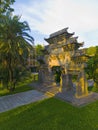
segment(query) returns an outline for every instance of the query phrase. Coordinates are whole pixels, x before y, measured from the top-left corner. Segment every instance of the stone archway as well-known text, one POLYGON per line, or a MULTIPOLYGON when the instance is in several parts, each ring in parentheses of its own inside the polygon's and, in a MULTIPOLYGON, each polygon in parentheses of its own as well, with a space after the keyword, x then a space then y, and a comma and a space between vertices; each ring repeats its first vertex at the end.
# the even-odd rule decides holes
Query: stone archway
MULTIPOLYGON (((44 58, 45 64, 46 65, 48 69, 46 69, 51 71, 49 67, 56 66, 60 66, 65 70, 62 70, 61 80, 60 84, 60 88, 59 90, 60 92, 69 91, 73 91, 73 86, 72 77, 73 73, 78 73, 78 77, 76 89, 76 93, 75 94, 77 98, 80 97, 88 95, 87 84, 87 82, 84 70, 86 61, 88 60, 88 56, 85 55, 85 50, 80 50, 79 48, 83 46, 83 43, 79 43, 77 40, 78 37, 72 37, 74 33, 68 33, 67 30, 69 28, 65 28, 65 29, 59 31, 55 33, 51 34, 49 38, 45 39, 49 44, 49 45, 45 47, 45 54, 44 58)), ((43 81, 49 76, 44 76, 43 81)), ((43 76, 44 75, 47 73, 45 72, 43 72, 43 76)), ((46 68, 43 68, 43 71, 45 71, 46 68)))

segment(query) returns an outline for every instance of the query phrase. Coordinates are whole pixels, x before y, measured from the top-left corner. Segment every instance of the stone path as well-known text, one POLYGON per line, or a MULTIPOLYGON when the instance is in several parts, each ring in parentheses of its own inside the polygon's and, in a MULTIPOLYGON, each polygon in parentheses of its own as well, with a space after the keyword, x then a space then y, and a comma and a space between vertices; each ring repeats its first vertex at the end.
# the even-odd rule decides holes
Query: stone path
POLYGON ((47 96, 42 93, 35 90, 30 90, 30 91, 19 93, 12 95, 11 95, 0 97, 0 113, 3 112, 5 112, 6 111, 17 107, 20 106, 34 102, 40 100, 47 98, 49 97, 47 96))
MULTIPOLYGON (((83 106, 96 100, 98 100, 98 93, 95 93, 93 92, 93 93, 89 94, 89 96, 83 98, 80 98, 80 99, 75 98, 75 96, 73 94, 75 93, 72 92, 72 93, 71 92, 60 93, 60 92, 58 92, 58 87, 55 87, 55 86, 50 86, 45 88, 45 86, 44 87, 42 87, 41 86, 37 84, 37 85, 35 85, 35 87, 37 90, 31 90, 26 92, 18 93, 13 95, 3 96, 3 97, 0 97, 0 114, 1 112, 4 112, 9 110, 18 107, 18 106, 21 106, 26 104, 28 104, 36 101, 38 101, 46 98, 49 98, 49 95, 62 99, 62 100, 69 102, 72 104, 76 106, 83 106), (37 87, 37 86, 40 86, 40 87, 37 87), (39 90, 39 91, 36 91, 39 90), (41 91, 41 92, 38 92, 41 91), (39 89, 40 88, 40 89, 39 89)), ((34 85, 34 84, 33 84, 34 85)))

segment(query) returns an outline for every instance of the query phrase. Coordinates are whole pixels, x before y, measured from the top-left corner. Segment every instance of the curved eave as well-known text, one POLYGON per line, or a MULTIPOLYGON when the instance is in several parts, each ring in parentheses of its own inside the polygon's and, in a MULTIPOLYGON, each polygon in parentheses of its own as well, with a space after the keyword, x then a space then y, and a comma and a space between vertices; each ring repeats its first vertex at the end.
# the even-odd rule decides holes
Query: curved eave
POLYGON ((68 28, 69 27, 65 28, 56 32, 55 32, 51 34, 50 33, 50 38, 60 35, 67 32, 68 28))
POLYGON ((49 43, 49 44, 53 44, 53 42, 52 42, 54 39, 55 38, 62 36, 61 37, 69 38, 73 35, 75 34, 73 33, 69 33, 67 32, 65 33, 66 32, 59 34, 52 37, 46 38, 43 39, 49 43), (64 35, 64 36, 63 37, 63 35, 64 35))
POLYGON ((48 39, 44 38, 44 40, 50 44, 52 44, 51 39, 49 37, 48 39))
POLYGON ((88 58, 92 58, 91 57, 85 54, 81 54, 83 55, 78 55, 72 56, 72 58, 83 57, 83 56, 88 58))
POLYGON ((84 43, 79 43, 77 42, 72 44, 77 44, 78 48, 81 47, 83 47, 84 43))
POLYGON ((82 47, 84 44, 84 42, 80 42, 82 43, 77 43, 82 47))

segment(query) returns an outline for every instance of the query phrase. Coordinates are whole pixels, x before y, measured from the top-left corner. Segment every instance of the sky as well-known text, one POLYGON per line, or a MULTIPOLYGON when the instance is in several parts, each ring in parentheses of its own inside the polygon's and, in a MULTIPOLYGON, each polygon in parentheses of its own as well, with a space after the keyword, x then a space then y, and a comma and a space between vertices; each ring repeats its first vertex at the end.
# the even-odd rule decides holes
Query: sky
POLYGON ((50 34, 60 30, 64 28, 69 27, 68 32, 70 33, 75 32, 75 37, 78 36, 78 42, 84 42, 84 46, 85 48, 87 47, 94 46, 98 45, 98 0, 16 0, 16 1, 13 6, 13 7, 15 10, 14 14, 16 15, 20 15, 22 21, 27 21, 31 29, 31 34, 34 38, 35 40, 35 44, 38 44, 47 45, 47 43, 44 39, 44 38, 48 38, 50 34))

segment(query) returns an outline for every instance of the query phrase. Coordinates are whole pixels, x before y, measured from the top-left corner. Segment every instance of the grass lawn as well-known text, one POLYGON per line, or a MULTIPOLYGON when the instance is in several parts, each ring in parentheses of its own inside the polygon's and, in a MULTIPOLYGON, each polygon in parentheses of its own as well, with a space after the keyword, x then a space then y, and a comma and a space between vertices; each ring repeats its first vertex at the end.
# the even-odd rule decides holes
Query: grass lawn
POLYGON ((5 88, 0 87, 0 96, 3 96, 17 93, 26 91, 34 89, 28 85, 35 80, 37 81, 38 80, 38 76, 34 77, 33 73, 31 77, 28 77, 24 79, 16 85, 16 89, 12 92, 11 92, 5 88), (34 79, 35 78, 37 79, 34 79))
POLYGON ((34 103, 17 108, 7 112, 3 113, 0 114, 0 130, 98 130, 98 101, 81 108, 77 108, 69 104, 54 98, 49 98, 51 99, 46 99, 42 101, 34 103))

